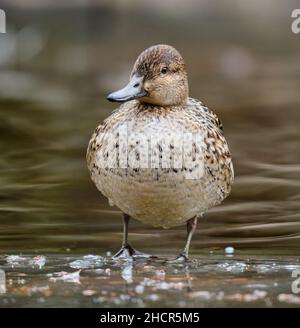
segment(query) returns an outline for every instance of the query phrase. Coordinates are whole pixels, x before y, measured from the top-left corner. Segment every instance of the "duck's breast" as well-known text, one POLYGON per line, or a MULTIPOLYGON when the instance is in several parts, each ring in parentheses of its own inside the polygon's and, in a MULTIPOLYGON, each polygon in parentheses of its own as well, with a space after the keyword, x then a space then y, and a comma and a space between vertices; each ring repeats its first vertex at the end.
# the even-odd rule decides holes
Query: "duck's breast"
POLYGON ((192 120, 188 112, 180 111, 176 109, 165 111, 160 110, 144 111, 134 109, 128 110, 128 106, 121 111, 114 112, 95 133, 89 146, 88 159, 92 178, 99 190, 114 204, 124 212, 141 221, 156 226, 168 227, 185 223, 189 219, 195 215, 199 215, 220 201, 222 197, 219 186, 207 172, 207 165, 205 156, 207 147, 204 141, 207 135, 205 128, 192 120))

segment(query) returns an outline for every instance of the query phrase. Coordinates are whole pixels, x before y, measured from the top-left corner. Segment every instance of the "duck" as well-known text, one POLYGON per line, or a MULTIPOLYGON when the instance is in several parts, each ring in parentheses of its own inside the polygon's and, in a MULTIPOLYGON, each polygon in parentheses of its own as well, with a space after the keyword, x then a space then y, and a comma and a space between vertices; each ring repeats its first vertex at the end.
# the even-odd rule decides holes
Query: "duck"
POLYGON ((227 142, 225 138, 221 121, 215 113, 198 100, 189 96, 189 88, 186 67, 182 55, 171 45, 160 44, 149 47, 140 54, 134 64, 128 84, 119 90, 111 93, 106 97, 110 101, 122 104, 94 130, 89 142, 86 157, 91 178, 99 191, 108 199, 110 204, 118 207, 123 214, 123 240, 121 248, 112 258, 117 259, 150 256, 133 248, 128 241, 129 220, 133 218, 145 224, 166 229, 186 224, 187 233, 184 247, 177 257, 170 259, 172 261, 188 261, 190 244, 199 219, 211 208, 219 204, 229 195, 234 178, 232 159, 227 142))

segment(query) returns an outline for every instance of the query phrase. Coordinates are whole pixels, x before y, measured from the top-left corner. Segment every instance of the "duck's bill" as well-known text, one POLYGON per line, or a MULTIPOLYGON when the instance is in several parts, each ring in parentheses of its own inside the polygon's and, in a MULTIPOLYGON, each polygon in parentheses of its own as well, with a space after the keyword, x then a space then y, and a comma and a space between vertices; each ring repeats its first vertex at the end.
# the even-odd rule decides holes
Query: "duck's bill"
POLYGON ((136 76, 134 75, 129 82, 125 87, 119 90, 108 95, 107 98, 109 101, 116 102, 123 102, 128 101, 142 97, 146 95, 146 93, 144 89, 143 88, 143 77, 136 76))

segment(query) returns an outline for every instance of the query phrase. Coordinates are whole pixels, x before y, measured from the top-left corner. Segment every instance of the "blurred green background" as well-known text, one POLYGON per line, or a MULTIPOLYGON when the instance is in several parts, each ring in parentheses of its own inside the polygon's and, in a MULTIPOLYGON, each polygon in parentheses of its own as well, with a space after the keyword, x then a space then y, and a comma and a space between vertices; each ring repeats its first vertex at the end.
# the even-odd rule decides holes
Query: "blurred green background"
MULTIPOLYGON (((232 193, 225 202, 207 213, 200 224, 192 245, 192 253, 201 252, 202 248, 232 245, 237 248, 256 247, 294 254, 300 254, 300 128, 300 36, 291 32, 291 11, 299 6, 299 1, 259 0, 248 1, 228 0, 153 1, 41 0, 1 0, 0 8, 5 10, 7 18, 7 33, 0 36, 0 251, 4 253, 41 251, 46 252, 63 252, 67 249, 76 252, 116 250, 121 242, 121 215, 117 208, 111 208, 90 181, 85 161, 86 147, 93 129, 117 106, 107 102, 104 95, 122 86, 126 82, 137 55, 148 46, 159 43, 171 44, 181 52, 187 64, 191 95, 201 100, 218 114, 223 123, 226 136, 233 156, 236 178, 232 193)), ((176 253, 185 239, 184 227, 163 231, 132 222, 130 237, 134 246, 156 253, 176 253)))

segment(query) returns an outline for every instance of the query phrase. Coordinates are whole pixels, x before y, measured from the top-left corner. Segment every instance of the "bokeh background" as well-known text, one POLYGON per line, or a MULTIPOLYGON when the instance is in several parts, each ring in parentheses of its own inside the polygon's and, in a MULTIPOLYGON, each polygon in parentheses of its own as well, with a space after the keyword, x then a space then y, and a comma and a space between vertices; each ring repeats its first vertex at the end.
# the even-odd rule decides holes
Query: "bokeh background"
MULTIPOLYGON (((117 105, 106 102, 105 95, 126 83, 133 64, 138 54, 148 46, 159 43, 171 44, 181 52, 186 61, 190 82, 190 95, 201 100, 219 115, 233 156, 236 178, 232 193, 223 204, 209 211, 200 223, 192 245, 192 254, 202 253, 207 247, 211 249, 230 245, 238 249, 246 248, 250 251, 296 254, 300 254, 300 128, 300 36, 291 32, 291 11, 299 6, 299 1, 260 0, 244 1, 189 0, 142 1, 132 0, 105 1, 89 0, 1 0, 0 8, 5 10, 7 18, 7 33, 0 35, 0 253, 31 252, 57 253, 68 251, 75 253, 116 251, 121 241, 122 226, 120 213, 117 208, 111 208, 90 181, 85 161, 86 148, 92 131, 117 105)), ((163 231, 132 222, 130 237, 134 246, 155 253, 176 253, 184 243, 185 227, 163 231)))

